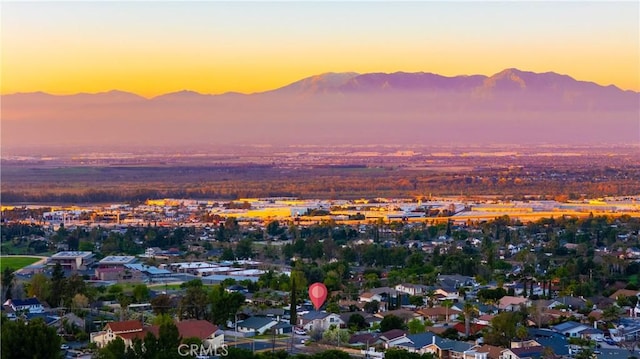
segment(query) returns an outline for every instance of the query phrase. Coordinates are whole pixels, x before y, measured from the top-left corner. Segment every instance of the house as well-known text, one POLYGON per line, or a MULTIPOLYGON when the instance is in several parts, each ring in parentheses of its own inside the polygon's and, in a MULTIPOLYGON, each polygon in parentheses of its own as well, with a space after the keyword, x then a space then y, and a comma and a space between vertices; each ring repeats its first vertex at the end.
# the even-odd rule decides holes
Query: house
MULTIPOLYGON (((564 297, 559 297, 555 299, 555 302, 561 303, 561 305, 566 306, 571 309, 574 310, 578 310, 585 309, 586 307, 586 302, 583 298, 571 296, 562 296, 564 297)), ((560 304, 555 304, 554 307, 558 306, 560 304)))
POLYGON ((333 325, 337 327, 341 327, 347 324, 342 320, 338 314, 316 311, 309 311, 298 318, 298 325, 308 331, 317 330, 324 331, 328 329, 333 325))
POLYGON ((99 267, 95 269, 95 275, 96 279, 103 281, 131 282, 138 282, 142 281, 143 277, 141 272, 136 270, 132 270, 123 266, 116 267, 99 267))
POLYGON ((78 271, 87 270, 90 266, 94 264, 95 260, 93 252, 88 251, 63 251, 57 253, 50 257, 48 264, 52 266, 58 264, 62 266, 63 270, 78 271))
POLYGON ((272 318, 254 316, 237 323, 237 332, 260 334, 264 334, 268 330, 278 324, 278 322, 272 318))
POLYGON ((580 338, 588 340, 601 341, 605 340, 604 339, 604 332, 601 330, 597 328, 591 328, 591 327, 583 330, 578 333, 580 337, 580 338))
POLYGON ((408 294, 412 296, 421 296, 425 295, 428 290, 429 287, 423 285, 415 284, 403 283, 395 286, 395 288, 394 288, 397 292, 404 293, 408 294))
POLYGON ((127 264, 131 264, 137 261, 137 258, 134 256, 123 256, 111 255, 101 259, 98 263, 98 268, 111 268, 118 267, 122 268, 127 264))
POLYGON ((408 341, 406 332, 400 329, 393 329, 386 332, 380 334, 379 339, 383 344, 385 348, 389 348, 397 346, 402 343, 404 343, 408 341))
POLYGON ((620 289, 615 292, 609 296, 610 299, 617 300, 622 297, 627 297, 627 298, 635 296, 637 297, 640 296, 640 291, 625 289, 620 289))
POLYGON ((135 338, 143 339, 147 332, 150 331, 144 329, 141 321, 137 320, 130 320, 128 321, 107 323, 103 331, 91 333, 90 338, 91 343, 95 343, 98 348, 102 348, 112 341, 119 337, 124 341, 127 347, 131 346, 135 338))
MULTIPOLYGON (((476 310, 478 315, 492 314, 496 314, 498 313, 498 309, 496 306, 490 305, 485 304, 480 302, 469 302, 476 310)), ((464 302, 460 302, 458 303, 454 303, 451 308, 462 312, 464 309, 465 304, 464 302)))
POLYGON ((554 326, 551 328, 555 331, 567 337, 580 337, 580 332, 586 329, 589 329, 590 327, 584 324, 578 323, 574 321, 569 321, 554 326))
POLYGON ((293 330, 293 326, 290 324, 286 322, 280 321, 278 321, 276 325, 275 325, 270 329, 274 330, 276 335, 279 335, 291 333, 293 330))
POLYGON ((220 348, 224 343, 224 332, 217 326, 206 320, 184 320, 175 323, 182 339, 193 338, 198 338, 204 345, 214 346, 214 348, 220 348))
MULTIPOLYGON (((350 319, 352 315, 358 315, 362 316, 365 320, 365 321, 369 326, 369 322, 367 322, 367 319, 372 319, 370 318, 375 317, 372 314, 364 312, 344 312, 339 314, 341 320, 348 325, 350 319)), ((379 318, 376 319, 380 320, 379 318)))
POLYGON ((417 319, 422 320, 422 316, 418 313, 411 310, 403 309, 399 309, 395 310, 389 311, 382 313, 376 313, 374 316, 384 319, 384 317, 391 315, 393 315, 401 319, 406 323, 413 319, 417 319))
POLYGON ((355 334, 350 337, 349 341, 349 345, 354 346, 362 346, 367 347, 374 346, 381 343, 380 339, 378 334, 374 333, 364 333, 362 334, 355 334))
POLYGON ((529 337, 533 339, 542 346, 550 348, 556 356, 565 356, 569 355, 569 343, 567 339, 564 335, 549 329, 528 328, 529 337))
POLYGON ((415 312, 425 319, 434 323, 439 322, 450 322, 458 318, 462 312, 451 308, 441 307, 427 308, 422 308, 415 312))
POLYGON ((535 345, 535 346, 515 348, 508 349, 502 350, 501 355, 501 359, 514 359, 535 358, 539 358, 543 357, 544 346, 539 345, 535 345))
MULTIPOLYGON (((100 349, 113 340, 119 337, 124 341, 127 347, 132 346, 134 339, 138 339, 143 340, 147 333, 150 333, 157 337, 159 336, 159 326, 143 326, 142 322, 134 320, 107 323, 103 331, 91 333, 91 343, 95 343, 100 349)), ((213 345, 219 348, 224 342, 224 334, 216 325, 204 320, 186 320, 175 323, 179 333, 183 340, 189 338, 199 338, 204 344, 213 345)))
POLYGON ((501 353, 503 349, 503 348, 495 346, 485 344, 478 347, 474 350, 478 353, 486 353, 486 358, 489 359, 501 359, 501 353))
MULTIPOLYGON (((475 335, 482 331, 483 329, 487 327, 487 325, 484 325, 476 323, 472 323, 471 322, 469 335, 475 335)), ((466 337, 466 327, 465 323, 461 322, 457 322, 452 328, 456 329, 461 337, 466 337)))
POLYGON ((419 334, 408 335, 402 340, 396 340, 393 346, 405 350, 422 354, 426 353, 430 353, 441 359, 487 359, 486 353, 477 352, 472 350, 475 346, 475 344, 459 341, 444 339, 432 333, 421 333, 419 334))
POLYGON ((28 298, 23 300, 17 299, 9 299, 5 301, 4 306, 11 308, 14 312, 23 311, 30 313, 44 313, 44 307, 36 297, 31 297, 33 298, 28 298))
POLYGON ((490 325, 491 321, 496 316, 492 315, 486 314, 484 315, 482 315, 477 318, 475 318, 473 322, 477 324, 484 325, 490 325))
POLYGON ((528 307, 531 305, 531 301, 527 298, 510 296, 504 296, 499 300, 498 309, 505 311, 515 311, 519 310, 522 305, 528 307))
POLYGON ((436 342, 440 342, 442 338, 430 332, 424 333, 407 335, 406 338, 407 340, 401 343, 396 343, 394 347, 421 354, 426 353, 431 353, 435 354, 437 351, 436 342))

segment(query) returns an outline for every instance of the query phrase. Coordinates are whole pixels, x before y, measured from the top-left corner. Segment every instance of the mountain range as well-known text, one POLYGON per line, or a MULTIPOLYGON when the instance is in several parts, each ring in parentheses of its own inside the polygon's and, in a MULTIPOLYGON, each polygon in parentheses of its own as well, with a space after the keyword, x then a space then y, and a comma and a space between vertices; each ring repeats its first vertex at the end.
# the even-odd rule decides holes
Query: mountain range
POLYGON ((271 91, 249 94, 230 93, 211 95, 188 91, 175 92, 148 99, 131 93, 115 91, 94 94, 54 95, 39 92, 3 95, 1 99, 2 149, 56 146, 97 146, 115 148, 154 146, 203 146, 215 144, 379 144, 548 143, 552 144, 635 143, 640 139, 640 93, 578 80, 552 72, 539 73, 508 69, 491 76, 478 75, 447 77, 430 73, 328 73, 310 77, 271 91))

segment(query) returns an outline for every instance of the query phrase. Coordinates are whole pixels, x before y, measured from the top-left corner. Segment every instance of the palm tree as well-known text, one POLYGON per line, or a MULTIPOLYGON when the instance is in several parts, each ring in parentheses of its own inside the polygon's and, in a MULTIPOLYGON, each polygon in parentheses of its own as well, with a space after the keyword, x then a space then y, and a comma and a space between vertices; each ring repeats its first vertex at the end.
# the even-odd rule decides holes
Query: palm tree
POLYGON ((450 309, 453 305, 453 301, 449 299, 447 299, 442 302, 442 306, 446 308, 446 321, 448 324, 449 320, 449 307, 450 309))
POLYGON ((476 306, 469 302, 465 302, 464 306, 463 307, 463 312, 465 320, 465 337, 469 337, 471 329, 471 321, 474 316, 478 314, 478 309, 476 306))
POLYGON ((431 289, 429 289, 426 295, 428 299, 427 302, 427 303, 430 309, 431 308, 433 307, 436 296, 435 290, 431 289))
POLYGON ((619 307, 615 305, 611 305, 604 310, 602 316, 605 321, 611 322, 616 321, 620 318, 621 314, 620 308, 619 307))

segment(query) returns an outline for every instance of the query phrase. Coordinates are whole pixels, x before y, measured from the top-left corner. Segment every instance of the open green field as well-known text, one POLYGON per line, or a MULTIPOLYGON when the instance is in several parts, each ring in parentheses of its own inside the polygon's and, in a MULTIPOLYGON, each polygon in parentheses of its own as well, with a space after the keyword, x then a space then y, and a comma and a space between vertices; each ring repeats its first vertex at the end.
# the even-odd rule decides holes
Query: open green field
POLYGON ((13 268, 11 269, 17 270, 32 264, 40 260, 39 258, 35 258, 18 256, 4 256, 0 258, 0 265, 2 272, 8 267, 13 268))

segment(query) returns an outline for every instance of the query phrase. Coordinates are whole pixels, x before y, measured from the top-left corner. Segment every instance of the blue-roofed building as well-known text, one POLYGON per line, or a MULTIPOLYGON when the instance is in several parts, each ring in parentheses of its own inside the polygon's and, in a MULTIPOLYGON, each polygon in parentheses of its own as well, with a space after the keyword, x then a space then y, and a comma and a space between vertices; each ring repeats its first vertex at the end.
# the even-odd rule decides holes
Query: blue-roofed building
POLYGON ((34 320, 39 318, 43 320, 44 321, 46 325, 50 326, 52 325, 59 320, 60 320, 60 316, 50 315, 46 313, 28 313, 26 314, 25 314, 24 318, 28 321, 34 320))
POLYGON ((560 356, 564 356, 569 355, 569 344, 567 339, 564 335, 554 331, 548 329, 528 328, 529 337, 544 347, 550 347, 556 355, 560 356))
MULTIPOLYGON (((406 340, 393 345, 395 347, 406 350, 410 352, 422 353, 431 353, 440 358, 463 358, 465 352, 469 352, 475 345, 475 344, 459 341, 444 339, 433 333, 428 332, 424 333, 407 335, 406 340)), ((477 353, 479 357, 486 357, 486 354, 482 353, 477 353)))
POLYGON ((278 321, 276 325, 271 328, 275 330, 275 334, 284 334, 291 333, 293 330, 293 326, 290 324, 286 322, 280 321, 278 321))
POLYGON ((244 333, 264 334, 268 330, 278 324, 278 322, 272 318, 254 316, 237 323, 237 331, 244 333))
POLYGON ((553 330, 564 335, 568 337, 580 337, 580 332, 586 329, 590 329, 590 326, 573 321, 569 321, 556 325, 552 327, 553 330))
POLYGON ((28 298, 23 300, 19 299, 8 299, 4 304, 4 306, 10 309, 15 312, 21 311, 25 311, 29 313, 44 313, 44 305, 35 297, 31 297, 33 298, 28 298))
POLYGON ((141 272, 151 278, 169 276, 173 274, 171 271, 164 269, 160 269, 156 267, 138 263, 130 263, 125 265, 125 267, 132 270, 136 270, 141 272))

